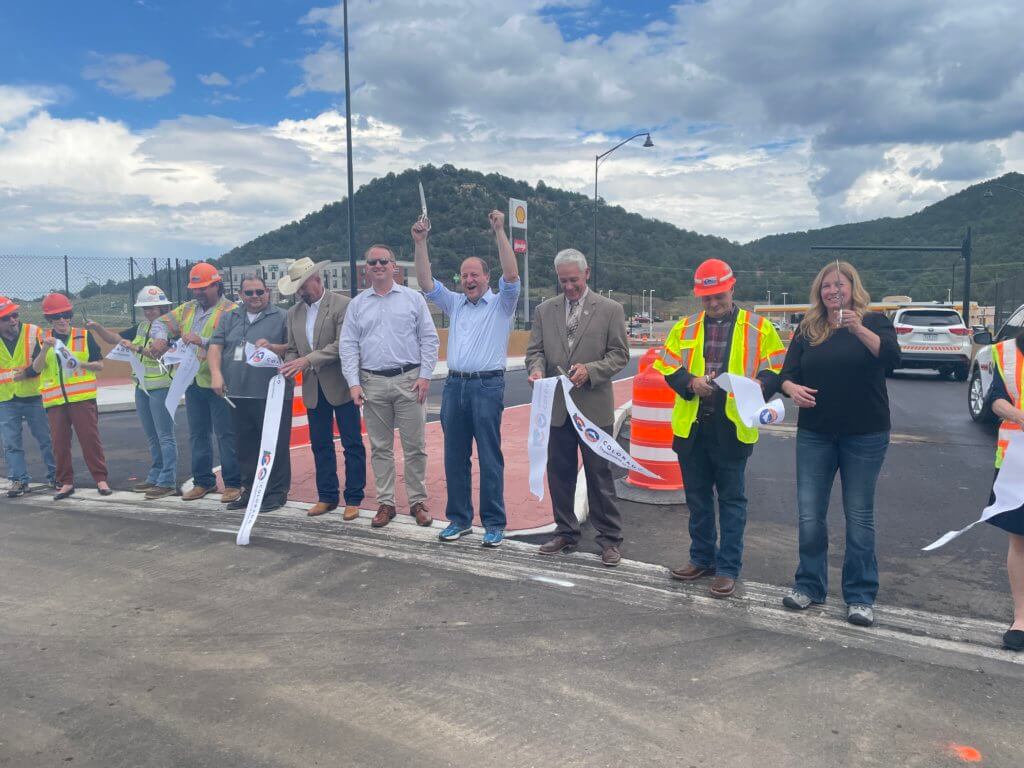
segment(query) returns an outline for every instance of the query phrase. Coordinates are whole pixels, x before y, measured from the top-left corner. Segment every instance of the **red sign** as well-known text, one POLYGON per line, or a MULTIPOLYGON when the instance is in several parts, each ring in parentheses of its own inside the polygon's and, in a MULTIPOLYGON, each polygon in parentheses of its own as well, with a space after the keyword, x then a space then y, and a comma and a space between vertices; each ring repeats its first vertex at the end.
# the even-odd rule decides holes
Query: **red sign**
POLYGON ((527 252, 527 241, 523 239, 514 239, 513 244, 514 252, 518 254, 522 254, 527 252))

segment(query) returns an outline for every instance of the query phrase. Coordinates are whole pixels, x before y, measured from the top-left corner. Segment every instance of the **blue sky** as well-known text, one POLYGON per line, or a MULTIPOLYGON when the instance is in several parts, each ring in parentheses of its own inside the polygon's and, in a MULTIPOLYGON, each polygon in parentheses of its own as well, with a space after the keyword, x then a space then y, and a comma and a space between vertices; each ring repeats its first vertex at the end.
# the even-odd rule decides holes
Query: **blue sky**
MULTIPOLYGON (((356 183, 425 163, 448 163, 590 194, 594 156, 631 132, 650 129, 656 148, 625 147, 601 167, 601 195, 627 208, 693 230, 743 241, 774 233, 912 212, 984 178, 1022 167, 1024 153, 1024 18, 1014 0, 864 0, 714 0, 674 3, 651 0, 527 0, 507 5, 485 0, 352 0, 350 7, 356 183)), ((0 252, 211 257, 339 198, 345 175, 340 6, 326 0, 96 0, 86 3, 35 1, 0 5, 0 252)))

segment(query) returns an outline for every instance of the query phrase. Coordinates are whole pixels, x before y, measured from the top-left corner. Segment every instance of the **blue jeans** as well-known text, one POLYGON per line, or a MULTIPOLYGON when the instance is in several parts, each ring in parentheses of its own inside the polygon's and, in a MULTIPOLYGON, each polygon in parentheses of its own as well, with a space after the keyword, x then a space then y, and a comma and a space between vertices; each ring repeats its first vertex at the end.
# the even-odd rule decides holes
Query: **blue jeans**
POLYGON ((680 466, 683 474, 687 506, 689 510, 690 562, 703 568, 714 568, 717 575, 738 579, 742 564, 747 507, 744 479, 747 457, 723 458, 719 454, 715 440, 702 434, 696 439, 689 455, 680 457, 680 466), (718 502, 719 542, 716 528, 715 497, 716 491, 718 502))
POLYGON ((22 422, 25 421, 38 444, 43 461, 47 469, 47 480, 50 485, 54 483, 56 471, 48 420, 40 398, 27 401, 11 400, 0 403, 0 433, 6 458, 8 478, 12 481, 29 483, 32 479, 28 473, 23 446, 23 435, 22 422))
POLYGON ((473 516, 471 489, 471 464, 472 444, 475 438, 480 472, 480 518, 485 529, 503 530, 506 525, 504 498, 504 461, 501 449, 500 431, 505 383, 503 374, 481 379, 448 378, 443 390, 440 418, 444 434, 444 461, 447 489, 446 518, 463 527, 471 527, 473 516))
POLYGON ((221 465, 222 478, 225 488, 241 488, 240 468, 237 460, 234 429, 230 406, 208 388, 200 387, 193 383, 186 391, 186 410, 189 426, 193 484, 207 488, 215 488, 217 484, 213 469, 213 435, 216 435, 221 465))
POLYGON ((824 602, 827 594, 828 574, 828 543, 827 515, 832 487, 837 470, 841 476, 843 504, 846 522, 846 542, 842 575, 844 600, 848 604, 874 604, 878 589, 878 569, 875 550, 874 499, 877 480, 889 443, 889 431, 855 435, 832 435, 799 428, 796 443, 798 509, 799 513, 799 564, 795 577, 795 587, 816 602, 824 602))
POLYGON ((152 460, 152 464, 146 478, 148 483, 165 487, 176 488, 176 440, 174 430, 174 423, 165 405, 168 389, 163 388, 150 391, 148 396, 137 386, 135 392, 135 399, 138 415, 148 442, 152 460))
POLYGON ((331 405, 318 384, 317 406, 307 411, 310 440, 316 471, 316 484, 319 501, 334 504, 339 503, 339 485, 336 454, 333 436, 333 422, 337 423, 344 454, 345 470, 344 502, 348 506, 359 506, 364 499, 366 476, 366 450, 362 439, 359 408, 351 401, 335 406, 331 405))

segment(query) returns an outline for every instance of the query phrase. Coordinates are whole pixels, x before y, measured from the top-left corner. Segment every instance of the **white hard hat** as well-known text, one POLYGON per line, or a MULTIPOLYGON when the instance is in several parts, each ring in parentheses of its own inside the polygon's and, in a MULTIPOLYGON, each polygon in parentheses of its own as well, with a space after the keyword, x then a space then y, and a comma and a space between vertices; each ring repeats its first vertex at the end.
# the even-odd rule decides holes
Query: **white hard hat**
POLYGON ((154 285, 146 285, 138 292, 136 302, 134 306, 138 308, 167 305, 172 304, 162 289, 154 285))

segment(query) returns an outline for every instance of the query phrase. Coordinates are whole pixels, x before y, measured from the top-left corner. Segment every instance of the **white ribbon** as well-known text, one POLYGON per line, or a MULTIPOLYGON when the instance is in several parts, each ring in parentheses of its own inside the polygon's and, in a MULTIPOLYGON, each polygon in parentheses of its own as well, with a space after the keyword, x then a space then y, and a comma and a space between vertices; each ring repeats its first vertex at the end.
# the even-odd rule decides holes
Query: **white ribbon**
POLYGON ((148 397, 148 392, 145 385, 145 376, 146 372, 144 364, 138 355, 130 349, 126 341, 121 341, 111 349, 105 358, 111 360, 129 363, 136 378, 140 388, 148 397))
POLYGON ((985 508, 978 520, 957 531, 949 531, 931 544, 923 547, 923 551, 931 551, 939 548, 968 531, 976 525, 1003 513, 1017 509, 1024 505, 1024 432, 1014 430, 1010 436, 1001 467, 993 487, 994 503, 985 508))
POLYGON ((247 364, 253 367, 262 368, 280 368, 283 362, 277 354, 267 347, 258 348, 249 342, 245 342, 245 355, 247 364))
POLYGON ((248 545, 252 528, 257 518, 274 465, 278 436, 286 387, 285 379, 281 374, 277 374, 269 381, 266 406, 263 422, 258 463, 244 517, 236 538, 236 544, 242 546, 248 545))
POLYGON ((622 448, 615 439, 589 420, 578 408, 571 397, 572 384, 567 375, 536 380, 531 405, 531 425, 528 440, 530 467, 530 490, 540 501, 543 497, 543 478, 545 474, 552 405, 555 387, 560 380, 569 419, 579 435, 581 442, 601 457, 616 465, 642 474, 649 477, 661 479, 657 475, 633 460, 627 451, 622 448), (550 386, 550 393, 545 391, 550 386))
POLYGON ((544 497, 544 484, 549 438, 552 406, 558 378, 551 377, 535 381, 533 385, 528 439, 529 483, 530 491, 541 501, 544 497))
POLYGON ((766 404, 762 388, 758 381, 730 373, 723 373, 713 381, 726 392, 731 392, 734 396, 739 415, 744 424, 749 428, 782 423, 785 417, 785 408, 781 398, 776 398, 766 404))
POLYGON ((63 369, 68 372, 74 372, 80 368, 81 363, 60 339, 54 338, 54 352, 60 362, 63 369))
POLYGON ((196 354, 194 346, 179 339, 161 358, 161 362, 166 366, 177 364, 178 368, 168 390, 165 405, 173 421, 179 403, 186 390, 193 382, 200 369, 201 364, 196 354))

